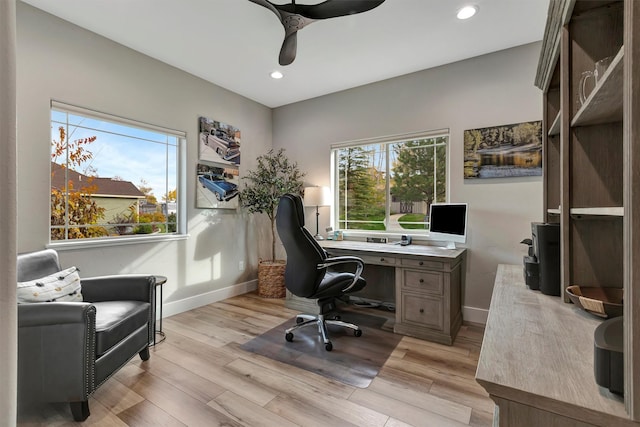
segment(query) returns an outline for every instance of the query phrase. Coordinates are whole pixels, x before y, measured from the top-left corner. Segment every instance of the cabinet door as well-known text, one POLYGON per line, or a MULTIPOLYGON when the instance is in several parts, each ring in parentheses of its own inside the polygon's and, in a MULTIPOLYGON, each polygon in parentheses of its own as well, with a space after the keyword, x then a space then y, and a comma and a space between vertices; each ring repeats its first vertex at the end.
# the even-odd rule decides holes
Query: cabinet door
POLYGON ((425 327, 443 330, 444 325, 443 318, 443 302, 442 298, 428 296, 424 296, 408 292, 401 292, 402 304, 402 312, 403 322, 425 327))
POLYGON ((439 272, 426 271, 405 269, 403 272, 404 276, 403 287, 408 290, 414 290, 422 293, 426 293, 438 295, 443 295, 443 273, 439 272))

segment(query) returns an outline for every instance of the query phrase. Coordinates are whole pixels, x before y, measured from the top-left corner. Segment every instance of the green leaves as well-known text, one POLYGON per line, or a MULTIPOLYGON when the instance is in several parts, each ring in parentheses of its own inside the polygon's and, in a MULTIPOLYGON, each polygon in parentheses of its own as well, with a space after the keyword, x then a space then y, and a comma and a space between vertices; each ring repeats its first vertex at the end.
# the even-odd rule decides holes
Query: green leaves
POLYGON ((266 213, 270 218, 274 218, 279 199, 283 195, 288 193, 303 194, 303 178, 305 174, 298 169, 297 163, 289 160, 284 154, 284 148, 275 152, 271 150, 266 154, 258 157, 256 169, 248 172, 247 176, 242 178, 247 181, 244 189, 240 192, 241 205, 246 208, 252 213, 266 213))
POLYGON ((246 184, 239 194, 241 206, 245 208, 251 213, 265 213, 271 221, 272 237, 272 260, 275 261, 275 230, 274 223, 277 207, 281 196, 288 193, 302 195, 304 184, 302 178, 306 175, 298 169, 297 163, 290 160, 284 155, 285 149, 279 149, 276 153, 272 148, 264 155, 258 157, 256 169, 248 172, 246 176, 242 178, 246 184))

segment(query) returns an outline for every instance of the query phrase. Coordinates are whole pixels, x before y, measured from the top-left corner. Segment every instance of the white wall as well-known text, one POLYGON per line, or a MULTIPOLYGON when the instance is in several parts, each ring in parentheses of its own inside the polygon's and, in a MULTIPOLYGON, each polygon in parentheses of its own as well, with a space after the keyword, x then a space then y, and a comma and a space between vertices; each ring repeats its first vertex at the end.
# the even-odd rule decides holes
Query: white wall
MULTIPOLYGON (((542 119, 542 94, 533 84, 540 47, 538 42, 399 77, 275 109, 273 113, 273 141, 276 148, 282 147, 307 173, 307 182, 316 185, 330 185, 330 144, 338 142, 442 128, 450 128, 449 192, 451 201, 469 203, 469 234, 467 244, 469 251, 464 304, 467 314, 488 309, 497 263, 521 264, 524 250, 519 241, 530 234, 530 222, 542 220, 542 177, 501 179, 463 180, 463 130, 542 119)), ((329 208, 321 208, 321 231, 329 224, 329 208)), ((315 228, 315 217, 311 211, 305 221, 315 228)))
POLYGON ((48 242, 49 206, 50 99, 56 100, 165 127, 187 132, 187 210, 189 239, 180 241, 104 247, 60 252, 63 266, 77 265, 84 276, 130 272, 146 272, 168 276, 164 291, 165 304, 165 315, 188 307, 178 305, 177 300, 200 306, 208 302, 206 298, 193 298, 199 295, 224 296, 224 292, 216 292, 239 283, 249 283, 242 290, 252 286, 256 275, 258 256, 268 253, 269 243, 263 244, 262 227, 254 227, 261 219, 240 215, 234 210, 195 210, 195 166, 197 162, 197 141, 198 117, 202 115, 234 125, 242 131, 242 155, 241 174, 255 163, 256 156, 265 152, 272 144, 272 111, 266 107, 61 20, 18 1, 17 13, 18 119, 18 252, 42 249, 48 242), (246 267, 244 273, 239 271, 239 260, 244 260, 246 267))
POLYGON ((2 345, 0 351, 0 419, 0 425, 8 427, 16 426, 17 380, 17 333, 16 276, 16 232, 17 222, 16 199, 17 192, 16 171, 16 8, 14 0, 0 2, 0 184, 0 200, 2 200, 2 211, 0 215, 0 288, 0 341, 2 345))

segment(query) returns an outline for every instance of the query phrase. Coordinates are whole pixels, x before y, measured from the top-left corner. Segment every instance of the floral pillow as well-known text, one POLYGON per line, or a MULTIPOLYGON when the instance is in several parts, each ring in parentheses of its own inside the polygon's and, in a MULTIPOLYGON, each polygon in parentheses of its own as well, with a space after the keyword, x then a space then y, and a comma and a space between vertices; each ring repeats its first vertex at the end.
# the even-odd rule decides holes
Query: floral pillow
POLYGON ((54 274, 41 278, 25 282, 18 282, 17 286, 17 303, 23 303, 48 302, 67 302, 69 301, 82 302, 81 285, 77 267, 71 267, 54 274))

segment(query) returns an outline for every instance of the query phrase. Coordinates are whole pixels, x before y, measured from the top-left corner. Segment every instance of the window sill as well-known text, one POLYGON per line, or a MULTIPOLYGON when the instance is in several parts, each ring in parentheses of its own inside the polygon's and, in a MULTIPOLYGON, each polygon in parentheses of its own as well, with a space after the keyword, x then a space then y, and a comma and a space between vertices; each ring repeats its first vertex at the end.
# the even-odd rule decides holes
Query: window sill
POLYGON ((45 246, 59 251, 81 249, 86 248, 96 248, 101 247, 131 245, 153 243, 173 241, 185 240, 191 236, 188 234, 173 234, 169 235, 158 235, 116 238, 88 239, 61 241, 51 242, 45 246))

